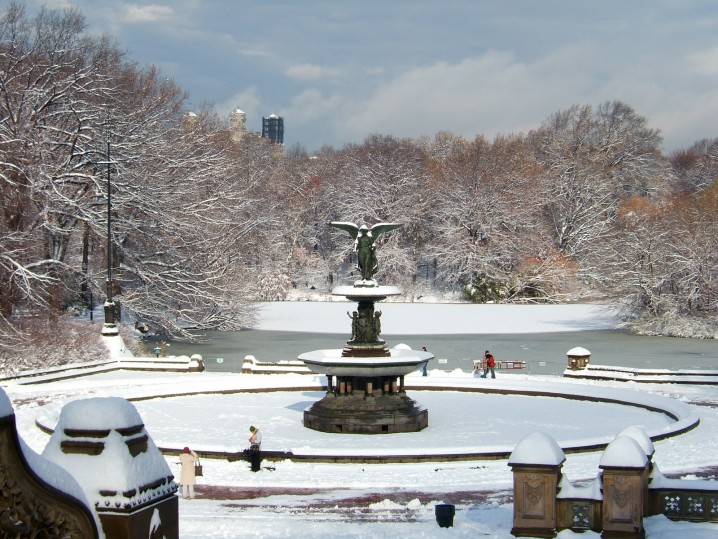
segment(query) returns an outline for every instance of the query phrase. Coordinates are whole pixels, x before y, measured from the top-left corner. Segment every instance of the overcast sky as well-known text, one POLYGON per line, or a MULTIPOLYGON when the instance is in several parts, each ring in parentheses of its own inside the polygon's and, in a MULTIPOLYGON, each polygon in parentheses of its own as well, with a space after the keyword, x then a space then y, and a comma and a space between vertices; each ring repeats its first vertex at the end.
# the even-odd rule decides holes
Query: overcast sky
POLYGON ((77 5, 85 16, 91 32, 112 34, 139 65, 154 64, 190 93, 190 110, 205 102, 213 103, 223 118, 237 107, 246 112, 248 130, 261 131, 261 117, 274 113, 284 117, 286 146, 299 143, 312 152, 327 143, 338 148, 349 142, 361 143, 369 133, 414 137, 448 131, 468 138, 523 132, 538 127, 548 115, 576 104, 597 105, 608 100, 622 100, 663 133, 665 152, 685 147, 700 139, 718 137, 718 3, 714 0, 167 0, 125 2, 116 0, 25 0, 30 13, 43 4, 49 7, 77 5))

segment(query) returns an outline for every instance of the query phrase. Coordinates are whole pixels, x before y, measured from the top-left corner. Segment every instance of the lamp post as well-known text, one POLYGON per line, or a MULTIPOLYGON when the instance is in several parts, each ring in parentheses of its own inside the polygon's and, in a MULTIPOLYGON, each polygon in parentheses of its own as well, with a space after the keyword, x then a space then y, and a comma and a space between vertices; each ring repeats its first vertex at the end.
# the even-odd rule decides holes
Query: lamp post
POLYGON ((119 332, 115 322, 115 304, 113 300, 112 265, 113 252, 112 245, 111 202, 111 169, 110 142, 108 136, 107 145, 107 269, 106 292, 106 301, 104 305, 104 313, 105 319, 102 331, 102 335, 109 336, 117 336, 119 332))

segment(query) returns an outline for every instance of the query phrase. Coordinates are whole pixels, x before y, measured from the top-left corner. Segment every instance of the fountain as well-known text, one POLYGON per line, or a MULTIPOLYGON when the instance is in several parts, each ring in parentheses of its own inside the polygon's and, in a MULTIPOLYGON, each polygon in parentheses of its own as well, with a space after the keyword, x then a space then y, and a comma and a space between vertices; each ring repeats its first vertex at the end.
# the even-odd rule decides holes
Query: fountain
POLYGON ((428 411, 405 394, 404 375, 424 367, 433 356, 430 352, 395 348, 389 349, 385 341, 381 339, 381 311, 375 310, 375 304, 391 296, 402 293, 396 286, 382 286, 373 278, 378 268, 374 242, 379 235, 402 226, 395 223, 378 223, 370 228, 345 222, 330 222, 329 225, 347 231, 353 236, 362 278, 350 286, 336 286, 331 293, 357 302, 357 309, 348 315, 351 320, 351 338, 343 349, 314 350, 298 356, 312 372, 327 375, 327 394, 304 412, 304 427, 324 432, 362 434, 377 434, 421 431, 428 426, 428 411))

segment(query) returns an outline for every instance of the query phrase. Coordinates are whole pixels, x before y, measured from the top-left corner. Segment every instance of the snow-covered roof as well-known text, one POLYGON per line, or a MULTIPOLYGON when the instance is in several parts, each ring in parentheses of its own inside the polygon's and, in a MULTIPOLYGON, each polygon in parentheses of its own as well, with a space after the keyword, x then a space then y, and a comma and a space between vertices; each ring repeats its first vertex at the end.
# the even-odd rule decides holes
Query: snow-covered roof
POLYGON ((553 438, 544 433, 536 431, 523 438, 516 446, 511 454, 508 462, 509 466, 518 465, 557 466, 562 464, 566 458, 563 451, 553 438))
POLYGON ((585 348, 581 347, 575 347, 566 352, 567 356, 589 356, 591 355, 590 351, 585 348))
POLYGON ((644 468, 648 461, 646 453, 636 440, 628 436, 623 435, 618 437, 607 446, 600 460, 599 465, 600 468, 644 468))

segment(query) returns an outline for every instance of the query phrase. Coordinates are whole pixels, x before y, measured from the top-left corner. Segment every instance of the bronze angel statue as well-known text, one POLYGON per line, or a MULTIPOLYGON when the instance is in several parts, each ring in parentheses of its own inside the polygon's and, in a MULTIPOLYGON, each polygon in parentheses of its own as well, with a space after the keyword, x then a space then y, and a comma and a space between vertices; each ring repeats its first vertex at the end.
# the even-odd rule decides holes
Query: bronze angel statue
POLYGON ((354 248, 358 255, 358 265, 363 280, 371 280, 378 269, 378 264, 375 252, 375 247, 374 243, 378 236, 385 232, 401 227, 402 225, 398 223, 377 223, 370 228, 365 225, 359 226, 353 223, 332 221, 327 223, 331 226, 347 231, 355 239, 354 248))

